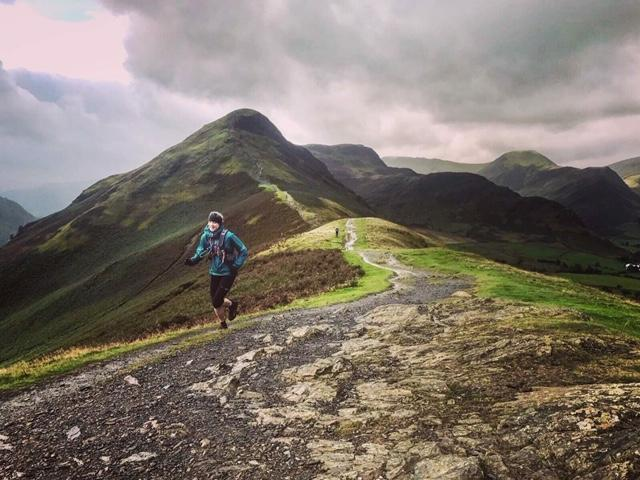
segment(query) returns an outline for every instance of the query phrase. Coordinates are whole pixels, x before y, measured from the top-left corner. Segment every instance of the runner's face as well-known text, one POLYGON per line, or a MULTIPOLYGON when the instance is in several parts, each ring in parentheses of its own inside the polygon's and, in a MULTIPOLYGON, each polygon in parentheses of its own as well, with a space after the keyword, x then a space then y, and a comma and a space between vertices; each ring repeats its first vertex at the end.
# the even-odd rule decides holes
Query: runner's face
POLYGON ((209 221, 208 223, 209 229, 213 231, 219 228, 220 226, 220 224, 216 222, 212 221, 209 221))

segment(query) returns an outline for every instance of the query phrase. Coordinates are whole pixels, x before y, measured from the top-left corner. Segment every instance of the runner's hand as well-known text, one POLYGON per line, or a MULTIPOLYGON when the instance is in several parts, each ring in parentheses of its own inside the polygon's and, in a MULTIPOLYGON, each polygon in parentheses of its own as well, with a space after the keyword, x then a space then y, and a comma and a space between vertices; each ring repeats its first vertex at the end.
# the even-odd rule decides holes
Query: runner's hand
POLYGON ((184 264, 188 266, 192 266, 196 264, 196 262, 191 258, 186 258, 184 262, 184 264))

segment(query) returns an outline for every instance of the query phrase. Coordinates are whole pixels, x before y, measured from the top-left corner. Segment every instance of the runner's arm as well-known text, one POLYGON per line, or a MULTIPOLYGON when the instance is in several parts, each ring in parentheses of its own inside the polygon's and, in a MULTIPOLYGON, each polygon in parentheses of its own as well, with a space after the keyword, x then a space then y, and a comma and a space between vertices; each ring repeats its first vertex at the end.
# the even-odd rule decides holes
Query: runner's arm
POLYGON ((237 256, 231 266, 231 268, 237 270, 241 268, 245 262, 248 256, 248 250, 245 244, 235 234, 230 238, 238 252, 237 256))
POLYGON ((203 258, 207 255, 208 251, 206 245, 207 234, 203 233, 200 238, 195 254, 190 259, 193 264, 197 263, 203 258))

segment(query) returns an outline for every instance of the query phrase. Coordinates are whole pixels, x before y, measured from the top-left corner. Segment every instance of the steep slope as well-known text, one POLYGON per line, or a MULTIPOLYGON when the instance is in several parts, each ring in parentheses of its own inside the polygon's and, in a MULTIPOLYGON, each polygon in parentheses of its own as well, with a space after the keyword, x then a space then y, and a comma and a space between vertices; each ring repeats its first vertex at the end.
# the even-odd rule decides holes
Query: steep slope
POLYGON ((578 214, 586 224, 595 230, 605 234, 613 234, 626 224, 636 223, 640 217, 640 198, 610 169, 606 167, 593 167, 582 169, 570 167, 564 167, 553 170, 539 172, 531 182, 518 191, 524 195, 536 195, 555 200, 569 208, 578 214))
POLYGON ((412 226, 425 227, 481 240, 500 238, 514 238, 531 240, 558 241, 576 248, 582 248, 600 251, 618 251, 611 244, 598 238, 589 232, 577 215, 555 202, 539 198, 525 198, 505 187, 497 186, 481 176, 469 173, 439 173, 420 175, 408 169, 382 168, 379 164, 379 158, 369 147, 351 146, 351 157, 356 157, 360 151, 360 162, 351 159, 349 163, 341 161, 345 146, 307 146, 317 157, 325 163, 336 177, 364 198, 377 213, 392 221, 412 226), (361 164, 368 160, 372 163, 368 169, 361 164), (332 156, 333 148, 337 153, 332 156))
POLYGON ((487 163, 466 163, 450 161, 432 158, 397 156, 386 156, 382 158, 387 166, 401 168, 409 168, 417 173, 426 174, 444 172, 455 172, 478 173, 478 171, 488 165, 487 163))
POLYGON ((604 235, 613 235, 630 225, 635 224, 640 216, 640 198, 624 183, 620 177, 607 167, 594 167, 582 169, 571 167, 559 167, 542 155, 531 153, 524 155, 520 152, 510 152, 500 157, 479 172, 497 185, 505 186, 525 196, 537 196, 556 201, 575 212, 587 226, 604 235))
POLYGON ((190 316, 203 316, 210 311, 200 280, 205 277, 204 269, 187 269, 181 262, 192 249, 210 210, 217 209, 225 213, 228 226, 237 232, 254 252, 280 238, 309 228, 311 224, 344 216, 367 214, 369 210, 358 197, 335 180, 327 168, 304 148, 290 144, 266 117, 252 110, 238 110, 208 125, 136 170, 106 178, 88 188, 66 209, 33 223, 0 251, 0 329, 4 332, 0 341, 0 361, 45 353, 53 349, 85 342, 102 342, 180 323, 190 316), (154 306, 170 301, 177 306, 161 315, 154 306), (176 297, 185 299, 183 304, 173 301, 176 297))
POLYGON ((634 175, 640 175, 640 156, 613 163, 607 166, 618 174, 621 178, 625 178, 634 175))
POLYGON ((608 165, 610 168, 617 173, 634 192, 640 194, 640 156, 628 159, 608 165))
POLYGON ((4 244, 9 240, 10 236, 16 233, 19 227, 35 219, 33 215, 25 210, 21 205, 7 198, 0 197, 0 245, 4 244))

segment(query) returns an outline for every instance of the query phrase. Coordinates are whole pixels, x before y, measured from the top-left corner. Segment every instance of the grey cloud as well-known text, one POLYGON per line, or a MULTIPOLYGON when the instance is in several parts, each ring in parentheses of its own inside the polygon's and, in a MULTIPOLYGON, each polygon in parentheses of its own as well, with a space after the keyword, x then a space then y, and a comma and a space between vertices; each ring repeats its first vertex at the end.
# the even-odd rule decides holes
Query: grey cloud
POLYGON ((169 1, 140 3, 129 0, 106 0, 108 6, 133 16, 133 27, 127 45, 129 56, 128 66, 134 74, 193 95, 226 96, 255 101, 288 96, 292 89, 321 88, 341 80, 357 85, 374 106, 384 107, 390 105, 421 106, 444 122, 495 120, 530 123, 559 121, 569 123, 605 115, 640 113, 640 89, 636 86, 637 66, 633 51, 639 44, 640 4, 636 1, 575 0, 562 2, 489 0, 444 3, 437 1, 364 2, 347 1, 317 2, 272 0, 263 2, 237 1, 231 9, 219 2, 197 1, 184 4, 169 1), (594 98, 585 102, 585 94, 594 98))
POLYGON ((0 191, 31 187, 50 182, 92 181, 111 174, 132 169, 149 160, 163 149, 181 140, 216 114, 224 110, 198 110, 196 102, 182 99, 153 85, 137 82, 130 86, 77 80, 25 71, 7 71, 0 67, 0 149, 0 191))
POLYGON ((131 29, 126 45, 129 56, 127 64, 133 75, 195 97, 212 100, 227 99, 265 111, 297 142, 366 142, 386 154, 403 153, 446 156, 455 160, 487 161, 501 153, 499 145, 523 148, 563 136, 576 141, 584 138, 574 133, 604 118, 609 135, 598 135, 602 144, 591 155, 577 144, 551 150, 560 154, 558 161, 605 161, 603 151, 630 156, 640 151, 640 142, 627 139, 626 118, 640 115, 640 30, 640 4, 635 0, 570 0, 559 2, 532 0, 442 1, 373 1, 337 0, 322 2, 295 0, 236 1, 232 4, 202 0, 185 3, 168 1, 103 0, 110 9, 131 16, 131 29))

